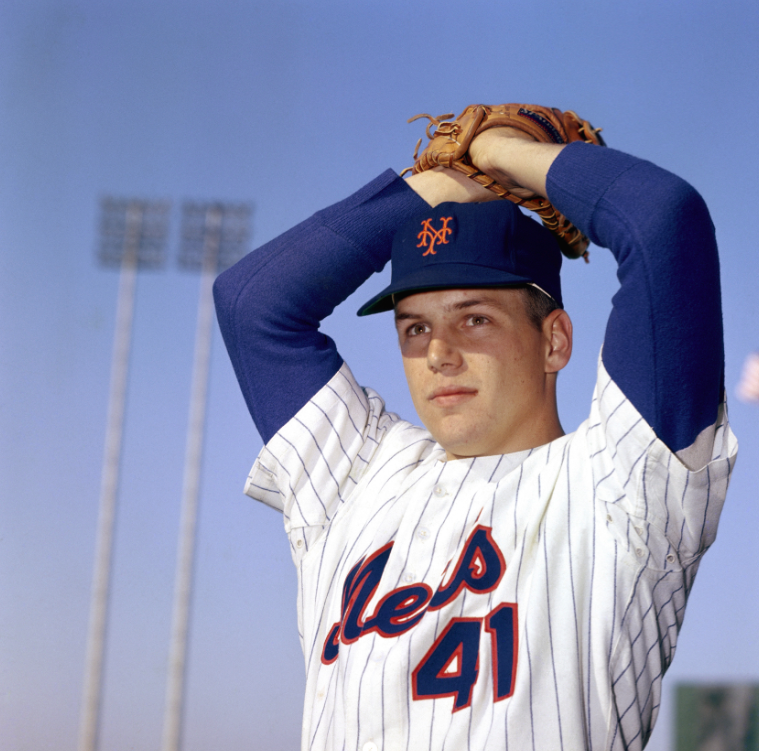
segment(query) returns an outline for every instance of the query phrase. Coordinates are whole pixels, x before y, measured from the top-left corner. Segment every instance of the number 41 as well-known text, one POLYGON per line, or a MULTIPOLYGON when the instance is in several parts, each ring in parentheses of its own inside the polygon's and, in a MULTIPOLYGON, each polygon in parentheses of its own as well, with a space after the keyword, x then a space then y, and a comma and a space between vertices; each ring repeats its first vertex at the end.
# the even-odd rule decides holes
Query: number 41
POLYGON ((484 618, 453 618, 448 624, 412 673, 413 700, 440 698, 450 696, 455 697, 453 712, 470 707, 473 689, 479 674, 479 649, 482 620, 491 637, 492 661, 494 681, 493 690, 495 702, 512 696, 516 674, 518 641, 517 630, 517 603, 501 603, 484 618))

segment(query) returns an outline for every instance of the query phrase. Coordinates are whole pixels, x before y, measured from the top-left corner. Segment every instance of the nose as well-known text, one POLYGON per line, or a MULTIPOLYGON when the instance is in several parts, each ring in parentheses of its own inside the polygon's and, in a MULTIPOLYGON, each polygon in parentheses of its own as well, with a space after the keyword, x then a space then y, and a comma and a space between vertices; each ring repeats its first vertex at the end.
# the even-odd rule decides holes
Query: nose
POLYGON ((427 352, 427 358, 428 366, 431 370, 439 372, 454 372, 460 368, 464 362, 460 352, 457 347, 447 339, 437 336, 430 340, 427 352))

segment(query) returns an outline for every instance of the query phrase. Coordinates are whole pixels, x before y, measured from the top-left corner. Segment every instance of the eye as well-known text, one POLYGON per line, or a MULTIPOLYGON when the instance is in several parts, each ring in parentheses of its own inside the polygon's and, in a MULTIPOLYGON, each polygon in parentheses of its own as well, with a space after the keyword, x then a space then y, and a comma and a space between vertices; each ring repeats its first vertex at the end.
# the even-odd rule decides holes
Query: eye
POLYGON ((410 337, 418 336, 427 333, 428 329, 427 325, 423 323, 415 323, 409 327, 406 331, 406 335, 410 337))
POLYGON ((467 326, 471 326, 476 327, 481 326, 489 322, 488 318, 482 315, 471 315, 467 320, 467 326))

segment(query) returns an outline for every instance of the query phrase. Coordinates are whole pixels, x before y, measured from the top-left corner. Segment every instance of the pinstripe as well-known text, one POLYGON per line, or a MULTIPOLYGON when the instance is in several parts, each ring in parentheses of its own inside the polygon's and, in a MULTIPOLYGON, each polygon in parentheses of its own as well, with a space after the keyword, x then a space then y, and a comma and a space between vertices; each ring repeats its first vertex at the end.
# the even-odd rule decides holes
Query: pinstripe
MULTIPOLYGON (((632 464, 627 478, 623 485, 623 488, 626 488, 632 478, 635 469, 639 461, 646 456, 645 452, 640 453, 632 464)), ((647 448, 647 451, 650 445, 654 443, 653 439, 647 448)), ((618 448, 619 444, 618 442, 617 446, 618 448)))
POLYGON ((595 404, 603 400, 606 394, 607 389, 611 387, 612 382, 610 378, 609 379, 607 375, 607 379, 602 389, 600 394, 594 395, 593 402, 595 404))
POLYGON ((641 485, 643 493, 644 507, 644 517, 647 518, 649 517, 648 501, 647 484, 647 479, 646 474, 648 466, 648 456, 646 456, 644 460, 643 468, 642 473, 642 480, 641 485))
MULTIPOLYGON (((327 544, 322 544, 318 568, 317 571, 317 585, 314 589, 314 595, 313 602, 314 612, 318 608, 320 599, 319 598, 319 582, 321 582, 321 573, 327 548, 327 544)), ((319 621, 320 625, 323 620, 326 607, 326 603, 324 603, 320 614, 319 621)), ((336 568, 331 579, 333 581, 336 574, 337 569, 336 568)), ((311 644, 311 654, 315 646, 315 644, 311 644)), ((329 530, 326 534, 329 535, 329 530)))
MULTIPOLYGON (((322 450, 316 437, 313 433, 299 418, 295 417, 294 420, 300 424, 311 436, 315 446, 324 460, 321 464, 325 466, 336 486, 338 498, 342 504, 344 501, 340 489, 340 484, 334 475, 332 468, 324 455, 322 450)), ((339 437, 333 427, 332 429, 339 442, 339 437)), ((349 474, 346 479, 352 479, 349 474)), ((340 441, 341 450, 342 449, 342 445, 340 441)), ((310 475, 309 476, 309 480, 311 480, 310 475)))
MULTIPOLYGON (((617 608, 613 606, 612 611, 612 625, 610 637, 607 664, 612 665, 612 659, 613 647, 615 639, 615 635, 617 608)), ((614 562, 613 569, 614 573, 613 577, 614 587, 612 602, 616 604, 618 601, 617 586, 618 582, 617 575, 617 565, 618 549, 616 541, 614 541, 614 562)))
MULTIPOLYGON (((439 536, 454 507, 455 502, 461 491, 459 487, 452 501, 449 505, 447 512, 441 521, 438 533, 435 538, 432 548, 432 553, 429 558, 429 564, 422 578, 424 580, 428 576, 437 547, 439 536)), ((421 522, 418 522, 413 531, 412 540, 413 540, 419 528, 421 522)), ((464 479, 466 479, 471 471, 471 464, 464 479)), ((442 470, 438 478, 438 482, 443 473, 442 470)), ((427 503, 429 505, 429 497, 427 503)), ((437 637, 437 631, 435 635, 437 637)))
MULTIPOLYGON (((609 750, 614 749, 616 739, 620 730, 621 722, 617 712, 617 722, 615 723, 614 732, 611 742, 609 746, 609 750)), ((615 699, 615 711, 616 709, 616 696, 615 699)))
MULTIPOLYGON (((633 647, 644 631, 645 625, 645 618, 652 610, 654 606, 653 600, 649 606, 643 614, 641 618, 641 627, 629 646, 633 647)), ((632 667, 633 657, 613 683, 614 686, 621 678, 624 673, 632 667)), ((660 643, 658 641, 651 644, 647 652, 648 655, 655 648, 659 647, 660 643)), ((645 671, 645 660, 644 666, 635 678, 636 684, 645 671)), ((671 600, 675 593, 673 593, 667 602, 662 606, 662 610, 671 600)), ((666 575, 658 581, 656 587, 666 576, 666 575)), ((622 716, 631 708, 629 706, 622 716)))
POLYGON ((548 561, 548 544, 544 534, 543 541, 543 547, 545 562, 546 590, 547 621, 548 627, 548 640, 550 648, 551 660, 555 691, 557 718, 559 730, 559 743, 562 750, 564 746, 563 741, 561 712, 559 694, 558 680, 557 675, 554 648, 550 597, 551 585, 548 575, 549 566, 548 561))
MULTIPOLYGON (((317 721, 316 727, 314 728, 310 742, 310 747, 312 748, 315 741, 317 732, 322 720, 326 706, 326 702, 322 707, 322 708, 317 721)), ((329 684, 336 682, 337 676, 336 672, 332 674, 329 680, 329 684)), ((330 715, 330 719, 328 727, 328 731, 334 716, 335 715, 330 715)))
POLYGON ((534 711, 533 682, 532 657, 530 648, 529 629, 525 634, 525 639, 527 651, 529 674, 529 699, 530 721, 532 748, 535 751, 535 734, 534 711))
POLYGON ((668 453, 667 460, 667 468, 663 502, 666 512, 666 518, 664 532, 666 537, 669 527, 670 515, 669 502, 670 474, 670 470, 672 455, 668 453))
POLYGON ((306 465, 300 454, 295 446, 283 436, 283 440, 291 447, 301 463, 304 471, 307 477, 316 497, 325 513, 326 519, 330 518, 325 505, 311 478, 310 474, 306 468, 306 465))
POLYGON ((646 570, 641 566, 635 579, 632 592, 628 600, 626 608, 621 619, 621 625, 627 621, 627 617, 631 607, 636 601, 636 596, 639 584, 646 570))
POLYGON ((519 501, 519 496, 524 469, 524 465, 522 463, 519 468, 519 477, 515 493, 513 517, 514 539, 514 546, 516 549, 517 541, 518 528, 517 519, 518 517, 517 512, 519 501))
POLYGON ((255 483, 251 483, 251 487, 255 489, 260 490, 263 492, 272 492, 270 489, 255 483))
POLYGON ((376 647, 376 637, 372 639, 372 645, 367 656, 367 659, 364 664, 363 669, 361 672, 361 677, 358 682, 358 696, 355 707, 356 707, 357 726, 358 730, 358 736, 361 737, 360 728, 361 730, 361 710, 362 706, 361 697, 364 678, 375 647, 376 647))
MULTIPOLYGON (((402 453, 419 443, 433 443, 428 439, 420 440, 416 441, 408 446, 405 446, 387 459, 384 464, 377 468, 375 472, 370 477, 368 481, 367 486, 375 479, 380 476, 383 470, 402 453)), ((399 474, 421 463, 421 459, 396 468, 392 475, 383 478, 384 482, 388 482, 395 474, 399 474)))
MULTIPOLYGON (((649 686, 642 708, 645 709, 651 697, 651 691, 653 686, 662 675, 661 670, 652 680, 649 686)), ((620 721, 623 720, 632 707, 638 702, 637 694, 636 697, 632 699, 624 711, 619 717, 620 721)), ((639 725, 638 733, 627 742, 629 746, 637 737, 641 733, 642 729, 639 725)), ((659 644, 655 643, 648 650, 647 655, 651 653, 659 644)), ((640 674, 636 678, 636 684, 644 671, 643 669, 640 674)))
MULTIPOLYGON (((302 572, 302 561, 298 566, 298 584, 300 591, 300 598, 302 602, 304 598, 304 582, 302 572)), ((302 631, 299 623, 298 627, 298 631, 299 637, 301 644, 305 646, 305 635, 302 631)))
MULTIPOLYGON (((437 701, 433 701, 432 708, 432 715, 431 720, 429 724, 429 736, 428 749, 432 749, 432 740, 433 732, 435 725, 435 714, 437 706, 437 701)), ((435 639, 437 636, 437 628, 435 634, 435 639)))
MULTIPOLYGON (((291 478, 291 474, 288 469, 284 465, 278 456, 275 455, 267 445, 262 450, 262 455, 264 454, 274 460, 282 471, 287 475, 288 479, 291 478)), ((275 474, 270 469, 266 469, 266 474, 271 477, 275 474)), ((290 486, 291 494, 294 492, 290 486)))
MULTIPOLYGON (((355 397, 358 403, 363 406, 367 406, 369 401, 365 390, 358 386, 353 378, 348 378, 346 374, 342 372, 342 367, 339 372, 341 380, 345 382, 355 397)), ((344 400, 338 397, 342 403, 347 405, 344 400)))
MULTIPOLYGON (((601 455, 605 454, 607 450, 607 446, 603 446, 605 447, 600 448, 595 452, 591 454, 589 458, 592 460, 593 459, 600 455, 601 455)), ((609 475, 610 476, 613 472, 610 472, 609 475)))
POLYGON ((608 474, 602 477, 596 482, 594 487, 596 488, 602 483, 606 480, 610 478, 614 473, 612 469, 608 474))
MULTIPOLYGON (((407 732, 406 741, 406 749, 410 749, 411 739, 411 723, 409 720, 406 725, 407 732)), ((411 696, 409 692, 406 693, 406 705, 407 717, 411 718, 411 696)), ((407 639, 408 645, 407 664, 410 666, 412 662, 411 653, 411 639, 407 639)))
MULTIPOLYGON (((616 407, 613 408, 606 418, 606 426, 610 422, 618 410, 627 403, 627 399, 623 397, 619 402, 616 407)), ((610 384, 607 384, 606 388, 608 388, 610 384)))
MULTIPOLYGON (((685 510, 686 496, 688 490, 689 480, 689 475, 686 479, 685 487, 683 489, 681 503, 681 507, 685 510)), ((681 527, 680 533, 680 537, 677 548, 679 549, 683 546, 683 538, 685 527, 686 518, 683 514, 683 521, 681 527)))
MULTIPOLYGON (((329 424, 341 450, 344 456, 349 463, 351 462, 351 458, 348 452, 343 445, 339 432, 335 427, 334 424, 330 419, 326 411, 318 404, 314 402, 314 406, 322 413, 325 421, 329 424)), ((368 461, 359 455, 356 455, 356 459, 367 465, 368 461)), ((298 421, 302 424, 302 421, 298 421)))
MULTIPOLYGON (((404 558, 408 560, 411 546, 421 523, 421 519, 426 511, 432 498, 432 492, 428 493, 421 512, 419 515, 419 520, 413 529, 409 538, 409 545, 404 558)), ((429 567, 422 578, 422 581, 429 571, 429 567)), ((435 482, 439 482, 439 474, 435 482)), ((435 551, 435 547, 433 544, 433 556, 435 551)), ((431 557, 430 559, 430 566, 431 564, 431 557)), ((441 473, 442 475, 442 468, 441 473)))
MULTIPOLYGON (((670 604, 676 595, 684 590, 684 585, 680 585, 680 586, 671 592, 667 600, 661 604, 661 606, 656 613, 656 620, 659 621, 660 617, 666 606, 670 604)), ((655 586, 656 586, 664 580, 669 577, 672 572, 666 572, 660 579, 655 586)))
MULTIPOLYGON (((385 682, 386 664, 387 663, 383 662, 382 670, 381 693, 381 714, 383 731, 387 724, 385 717, 385 682)), ((381 751, 384 751, 385 746, 384 741, 385 733, 383 732, 382 737, 382 742, 381 751)))
POLYGON ((710 499, 711 483, 711 478, 710 469, 708 465, 706 468, 707 485, 706 496, 706 503, 705 503, 703 520, 701 526, 700 539, 703 539, 706 526, 709 506, 710 499))
POLYGON ((566 487, 567 501, 567 534, 568 556, 568 563, 570 582, 570 587, 572 594, 572 602, 575 627, 576 649, 576 653, 579 657, 580 651, 580 645, 579 624, 574 579, 571 533, 571 514, 572 496, 568 473, 569 473, 568 457, 569 451, 565 446, 565 451, 567 461, 566 465, 567 475, 566 487))
MULTIPOLYGON (((596 515, 595 511, 596 503, 596 491, 597 485, 594 484, 593 493, 593 513, 591 514, 592 524, 592 552, 590 576, 589 590, 590 594, 588 604, 587 635, 587 664, 586 668, 587 676, 586 688, 587 724, 588 729, 592 728, 591 705, 591 653, 593 630, 593 597, 595 582, 596 544, 596 515)), ((590 751, 592 751, 593 745, 592 735, 589 735, 588 742, 590 751)))
POLYGON ((288 486, 290 493, 294 499, 295 504, 298 510, 299 516, 303 519, 307 526, 309 526, 308 519, 299 502, 295 493, 295 491, 290 483, 288 481, 288 486))
MULTIPOLYGON (((357 435, 362 438, 363 434, 354 421, 350 407, 330 384, 327 384, 325 388, 333 394, 338 401, 342 404, 345 409, 343 411, 351 423, 357 435)), ((374 440, 370 437, 366 436, 366 440, 374 440)), ((359 399, 358 394, 356 394, 354 389, 357 400, 359 399)), ((353 389, 352 383, 350 388, 353 389)))
MULTIPOLYGON (((469 500, 469 505, 466 514, 461 517, 468 520, 477 494, 472 494, 469 500)), ((457 548, 462 544, 468 525, 462 525, 460 530, 458 539, 457 548)), ((456 500, 455 497, 450 509, 452 510, 456 500)), ((474 461, 472 464, 472 469, 474 466, 474 461)))
MULTIPOLYGON (((500 456, 496 465, 493 469, 489 478, 488 482, 493 482, 493 479, 501 465, 503 461, 503 456, 500 456)), ((521 464, 520 467, 521 469, 521 464)))

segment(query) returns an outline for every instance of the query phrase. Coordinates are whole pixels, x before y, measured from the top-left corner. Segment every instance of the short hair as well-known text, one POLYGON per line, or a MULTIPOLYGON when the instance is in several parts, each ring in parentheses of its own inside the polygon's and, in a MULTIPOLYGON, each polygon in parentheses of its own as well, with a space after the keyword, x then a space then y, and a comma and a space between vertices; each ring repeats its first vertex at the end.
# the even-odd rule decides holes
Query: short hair
POLYGON ((546 317, 555 310, 561 308, 554 299, 533 285, 521 285, 517 288, 522 292, 526 313, 531 324, 540 331, 542 330, 542 325, 546 317))

